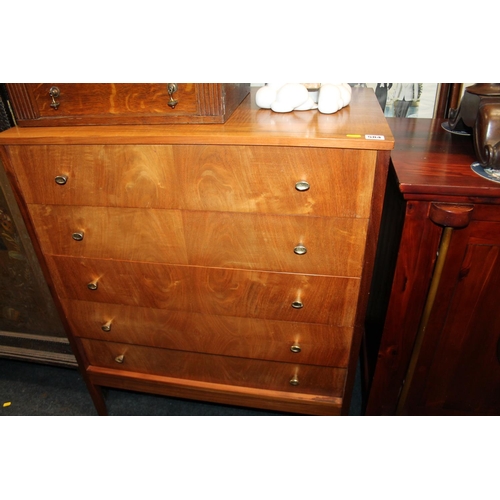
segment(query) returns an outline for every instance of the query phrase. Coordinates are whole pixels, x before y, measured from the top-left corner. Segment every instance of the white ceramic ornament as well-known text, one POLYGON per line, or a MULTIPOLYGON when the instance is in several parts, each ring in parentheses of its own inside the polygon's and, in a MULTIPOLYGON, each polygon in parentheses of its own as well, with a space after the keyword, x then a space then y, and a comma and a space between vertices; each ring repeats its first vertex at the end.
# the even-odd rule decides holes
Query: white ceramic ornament
POLYGON ((256 93, 256 103, 260 108, 271 109, 271 105, 276 99, 277 92, 285 83, 279 83, 277 84, 273 83, 269 83, 264 86, 258 89, 256 93))
POLYGON ((274 112, 285 113, 293 111, 302 111, 316 109, 325 114, 331 114, 350 104, 352 90, 349 84, 345 83, 325 83, 321 84, 319 91, 309 92, 305 85, 297 83, 275 84, 269 83, 257 90, 256 97, 256 102, 257 106, 267 109, 272 109, 274 112))
POLYGON ((343 107, 343 102, 340 90, 338 85, 332 84, 322 84, 319 91, 318 102, 318 108, 321 113, 328 114, 334 113, 343 107))
POLYGON ((347 84, 340 84, 342 85, 338 85, 338 86, 343 104, 342 108, 346 106, 350 103, 352 91, 351 87, 347 84))
POLYGON ((287 83, 278 90, 276 96, 276 100, 271 104, 271 109, 276 112, 290 112, 302 106, 308 101, 309 97, 307 89, 304 85, 296 83, 287 83))

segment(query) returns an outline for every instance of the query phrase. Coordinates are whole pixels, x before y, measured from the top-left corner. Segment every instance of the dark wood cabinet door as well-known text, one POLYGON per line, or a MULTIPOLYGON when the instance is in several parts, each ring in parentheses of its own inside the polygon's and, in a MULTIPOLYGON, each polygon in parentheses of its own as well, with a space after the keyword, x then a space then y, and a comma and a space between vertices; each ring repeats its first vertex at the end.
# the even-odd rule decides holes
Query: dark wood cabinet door
POLYGON ((500 412, 500 222, 483 221, 474 221, 466 228, 454 231, 438 293, 426 334, 405 412, 409 414, 429 414, 496 415, 500 412))

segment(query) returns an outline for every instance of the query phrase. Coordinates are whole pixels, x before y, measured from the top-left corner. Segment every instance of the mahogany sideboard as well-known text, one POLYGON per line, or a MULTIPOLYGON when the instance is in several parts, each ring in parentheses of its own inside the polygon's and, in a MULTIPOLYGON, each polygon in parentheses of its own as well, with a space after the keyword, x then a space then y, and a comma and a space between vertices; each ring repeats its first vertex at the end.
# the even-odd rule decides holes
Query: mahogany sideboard
POLYGON ((354 89, 351 104, 331 116, 312 111, 279 114, 258 107, 250 94, 223 124, 108 125, 12 128, 0 134, 0 153, 88 388, 99 413, 107 414, 101 387, 111 387, 296 413, 337 415, 348 413, 365 319, 393 135, 371 89, 354 89))
POLYGON ((479 176, 470 168, 475 159, 471 137, 452 134, 442 129, 442 120, 388 118, 395 139, 380 241, 374 285, 374 303, 388 295, 388 307, 386 316, 368 313, 373 323, 368 327, 365 340, 368 392, 366 415, 500 415, 500 184, 479 176), (385 271, 387 280, 379 280, 385 271), (393 257, 396 265, 391 268, 393 257))

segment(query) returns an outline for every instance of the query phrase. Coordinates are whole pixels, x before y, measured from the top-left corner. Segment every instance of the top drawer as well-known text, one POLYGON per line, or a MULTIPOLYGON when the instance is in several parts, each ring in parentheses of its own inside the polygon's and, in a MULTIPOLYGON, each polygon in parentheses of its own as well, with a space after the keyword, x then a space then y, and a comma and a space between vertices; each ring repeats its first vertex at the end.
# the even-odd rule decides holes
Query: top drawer
POLYGON ((69 205, 200 210, 369 218, 377 151, 263 146, 144 145, 95 145, 91 146, 67 145, 43 146, 9 146, 9 154, 27 203, 46 205, 69 205))
POLYGON ((125 84, 34 83, 30 84, 7 84, 9 94, 18 126, 60 126, 114 124, 157 124, 180 123, 224 123, 249 92, 250 84, 225 83, 135 84, 125 84))

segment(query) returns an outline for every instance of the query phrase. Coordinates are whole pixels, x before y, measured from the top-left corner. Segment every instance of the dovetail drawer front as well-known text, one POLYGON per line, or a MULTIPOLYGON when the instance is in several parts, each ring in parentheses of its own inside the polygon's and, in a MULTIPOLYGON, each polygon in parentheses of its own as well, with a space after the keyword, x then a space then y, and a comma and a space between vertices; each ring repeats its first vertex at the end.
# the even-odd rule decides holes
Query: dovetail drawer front
POLYGON ((346 367, 352 336, 352 328, 331 326, 318 324, 265 320, 253 318, 207 315, 195 313, 72 300, 64 300, 63 305, 68 319, 76 336, 84 338, 180 350, 286 362, 342 367, 346 367))
POLYGON ((111 145, 82 146, 72 145, 51 145, 47 146, 17 146, 9 149, 27 203, 96 206, 160 208, 215 211, 246 212, 369 218, 376 152, 372 151, 260 146, 144 145, 115 146, 111 145), (306 181, 310 187, 304 191, 298 190, 295 184, 306 181), (63 186, 53 181, 57 176, 65 176, 68 180, 63 186))
POLYGON ((214 383, 309 394, 334 397, 342 396, 345 380, 346 369, 288 363, 284 363, 180 351, 85 339, 80 338, 91 365, 127 371, 214 383), (292 385, 292 380, 296 380, 296 385, 292 385))
POLYGON ((48 254, 95 258, 127 260, 220 267, 359 277, 362 269, 367 223, 366 219, 265 215, 126 208, 29 205, 43 251, 48 254), (75 233, 81 237, 75 239, 75 233))
POLYGON ((308 275, 171 265, 152 263, 119 261, 47 256, 46 259, 59 294, 63 298, 111 303, 210 314, 329 324, 343 326, 353 326, 360 279, 308 275), (95 284, 95 289, 89 289, 88 284, 95 284), (292 307, 299 304, 299 308, 292 307))

